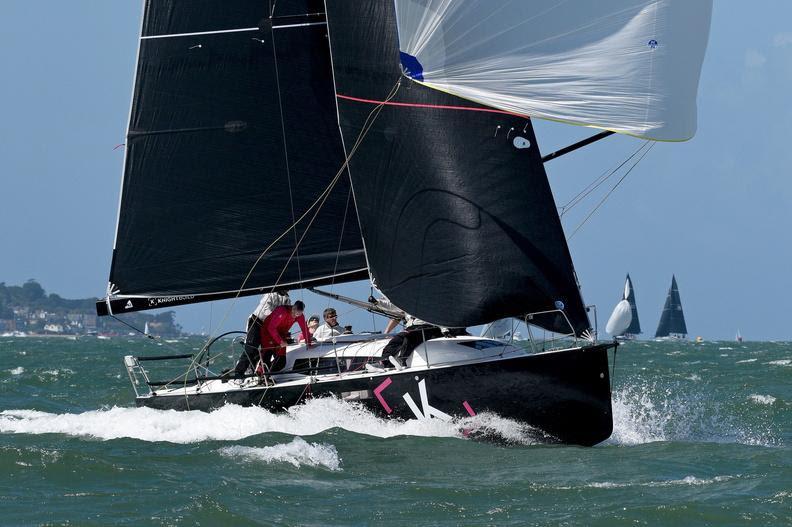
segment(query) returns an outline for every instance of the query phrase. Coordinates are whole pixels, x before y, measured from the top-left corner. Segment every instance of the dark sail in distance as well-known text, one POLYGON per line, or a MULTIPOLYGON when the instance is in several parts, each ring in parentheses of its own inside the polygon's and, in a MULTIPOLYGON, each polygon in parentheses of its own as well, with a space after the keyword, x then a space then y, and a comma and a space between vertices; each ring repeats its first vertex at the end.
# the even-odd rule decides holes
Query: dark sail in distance
POLYGON ((655 336, 657 338, 672 335, 687 335, 687 330, 683 310, 677 284, 674 276, 672 276, 672 281, 657 330, 655 336))
POLYGON ((630 304, 632 318, 629 326, 625 332, 625 334, 633 335, 637 335, 641 333, 641 329, 638 316, 635 292, 630 276, 627 274, 625 287, 627 294, 625 298, 630 304))
MULTIPOLYGON (((278 284, 299 287, 368 278, 365 257, 347 173, 342 177, 314 219, 313 210, 289 232, 296 220, 308 210, 345 162, 338 129, 329 50, 322 1, 288 2, 278 6, 277 16, 270 18, 270 3, 257 0, 206 1, 150 0, 146 2, 128 135, 119 218, 110 277, 113 312, 125 312, 236 296, 248 272, 255 267, 241 294, 254 294, 278 284), (265 247, 287 232, 256 264, 265 247)), ((104 300, 96 305, 101 315, 108 311, 104 300)))

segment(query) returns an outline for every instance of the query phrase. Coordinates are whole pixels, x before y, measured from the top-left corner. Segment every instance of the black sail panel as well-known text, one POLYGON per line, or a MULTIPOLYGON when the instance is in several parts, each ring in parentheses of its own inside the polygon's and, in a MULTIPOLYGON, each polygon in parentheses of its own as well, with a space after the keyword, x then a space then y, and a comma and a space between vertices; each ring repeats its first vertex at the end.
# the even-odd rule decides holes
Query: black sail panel
POLYGON ((626 299, 630 303, 632 319, 629 326, 625 332, 626 334, 637 335, 641 333, 641 329, 638 316, 635 292, 632 282, 628 273, 626 280, 626 287, 629 292, 626 299))
POLYGON ((672 334, 679 335, 687 335, 687 330, 683 310, 677 284, 674 276, 672 276, 672 283, 670 287, 655 337, 666 337, 672 334))
MULTIPOLYGON (((471 326, 510 316, 556 309, 561 305, 578 335, 590 327, 575 278, 572 263, 529 119, 499 112, 423 86, 401 76, 393 1, 352 2, 328 0, 326 4, 342 133, 349 154, 360 137, 361 144, 350 161, 350 170, 372 276, 385 295, 407 312, 434 323, 449 326, 471 326), (372 122, 371 114, 400 82, 402 86, 372 122)), ((570 325, 562 316, 536 317, 533 322, 554 331, 569 333, 570 325)))
POLYGON ((329 50, 323 14, 310 16, 301 24, 270 23, 267 2, 235 0, 231 2, 147 1, 128 137, 120 213, 110 279, 117 303, 129 310, 194 302, 236 295, 249 271, 256 265, 241 294, 252 294, 276 284, 311 285, 367 278, 368 274, 348 177, 344 172, 315 217, 312 206, 343 166, 345 157, 338 128, 329 50), (256 263, 263 251, 285 232, 284 236, 256 263), (288 230, 308 210, 307 217, 288 230))

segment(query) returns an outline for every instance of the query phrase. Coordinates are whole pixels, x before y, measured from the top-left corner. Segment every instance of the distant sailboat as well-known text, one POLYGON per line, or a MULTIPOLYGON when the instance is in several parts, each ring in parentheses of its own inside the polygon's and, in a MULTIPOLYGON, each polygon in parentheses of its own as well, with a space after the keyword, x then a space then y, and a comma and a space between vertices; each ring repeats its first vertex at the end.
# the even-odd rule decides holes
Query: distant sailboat
POLYGON ((742 342, 743 340, 743 338, 741 334, 739 329, 737 329, 736 337, 735 338, 736 342, 742 342))
POLYGON ((677 339, 683 339, 687 338, 687 330, 680 297, 677 284, 674 276, 672 274, 672 281, 656 333, 654 338, 677 339))
POLYGON ((636 301, 634 288, 629 274, 627 274, 624 288, 623 299, 628 301, 631 311, 632 318, 629 326, 619 338, 625 340, 635 340, 640 333, 641 335, 641 329, 637 311, 636 301))

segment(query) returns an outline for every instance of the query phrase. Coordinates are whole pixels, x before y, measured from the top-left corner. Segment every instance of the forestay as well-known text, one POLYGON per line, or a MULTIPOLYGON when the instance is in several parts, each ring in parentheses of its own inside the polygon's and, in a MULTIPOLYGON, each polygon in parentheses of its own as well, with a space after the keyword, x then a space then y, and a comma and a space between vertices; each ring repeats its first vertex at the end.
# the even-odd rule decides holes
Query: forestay
POLYGON ((690 139, 696 132, 696 98, 699 76, 708 38, 712 5, 711 0, 506 0, 499 2, 464 0, 395 0, 403 68, 407 75, 434 88, 493 107, 527 115, 605 129, 649 139, 673 141, 690 139))

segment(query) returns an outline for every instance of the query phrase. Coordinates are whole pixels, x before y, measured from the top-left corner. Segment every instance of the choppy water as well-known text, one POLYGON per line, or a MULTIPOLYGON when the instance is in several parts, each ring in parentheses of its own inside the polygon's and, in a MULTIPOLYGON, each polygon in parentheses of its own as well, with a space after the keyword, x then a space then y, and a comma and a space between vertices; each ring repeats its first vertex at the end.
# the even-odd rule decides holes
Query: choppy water
POLYGON ((125 354, 185 353, 200 345, 198 340, 159 347, 150 342, 123 339, 110 340, 0 339, 0 524, 5 525, 461 525, 791 525, 792 516, 792 343, 627 343, 617 355, 614 401, 615 429, 611 440, 594 448, 537 445, 519 424, 486 414, 457 423, 383 421, 350 404, 332 400, 315 400, 278 416, 257 408, 225 407, 212 413, 159 411, 132 407, 133 393, 120 359, 125 354), (482 443, 464 437, 469 428, 485 428, 503 443, 482 443))

